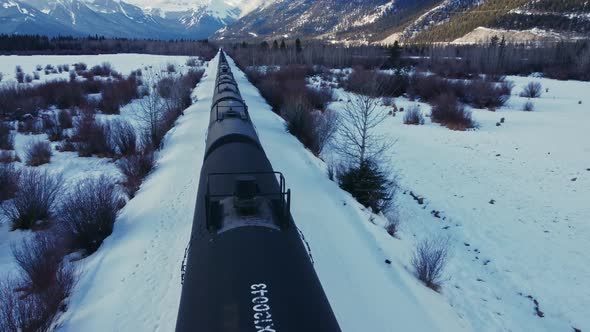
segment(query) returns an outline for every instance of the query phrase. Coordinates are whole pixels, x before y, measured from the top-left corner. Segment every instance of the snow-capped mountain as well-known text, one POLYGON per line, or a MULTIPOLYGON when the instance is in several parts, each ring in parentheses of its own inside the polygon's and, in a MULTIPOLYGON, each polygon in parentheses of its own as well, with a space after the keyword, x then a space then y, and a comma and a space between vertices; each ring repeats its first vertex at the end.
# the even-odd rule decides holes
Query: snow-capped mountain
POLYGON ((320 0, 276 0, 275 2, 259 7, 243 17, 236 23, 218 32, 214 38, 225 40, 239 40, 256 36, 262 39, 304 37, 342 41, 369 42, 392 42, 396 40, 435 41, 454 41, 482 27, 490 28, 493 34, 503 34, 508 30, 523 31, 545 31, 547 35, 565 36, 571 38, 590 36, 590 2, 583 0, 320 0))
POLYGON ((132 0, 128 2, 121 0, 0 0, 0 33, 28 33, 52 35, 101 35, 109 37, 148 38, 170 39, 177 38, 185 38, 200 39, 207 38, 220 29, 235 22, 240 17, 253 9, 271 2, 271 0, 246 1, 242 0, 182 0, 178 1, 162 0, 149 1, 145 0, 132 0))
POLYGON ((0 32, 11 34, 35 34, 44 31, 50 36, 59 35, 76 35, 77 33, 69 27, 46 15, 42 12, 30 5, 13 0, 0 0, 0 32))

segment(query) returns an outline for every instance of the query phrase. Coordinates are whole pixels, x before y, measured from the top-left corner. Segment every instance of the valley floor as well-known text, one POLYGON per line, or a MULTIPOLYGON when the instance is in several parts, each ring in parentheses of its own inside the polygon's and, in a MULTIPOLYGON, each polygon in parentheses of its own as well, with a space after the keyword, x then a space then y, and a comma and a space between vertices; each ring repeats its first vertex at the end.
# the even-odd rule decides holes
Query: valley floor
MULTIPOLYGON (((310 245, 317 272, 343 331, 566 331, 590 329, 587 309, 590 304, 590 267, 587 254, 590 250, 590 103, 590 83, 565 82, 533 78, 509 77, 517 86, 507 106, 495 112, 474 109, 473 117, 480 125, 476 131, 456 132, 432 123, 428 117, 424 126, 409 126, 402 124, 403 112, 386 120, 378 130, 395 142, 389 156, 394 172, 399 175, 400 192, 397 199, 401 223, 399 238, 391 238, 384 229, 385 218, 370 214, 328 178, 326 164, 308 151, 285 130, 284 124, 231 60, 232 68, 265 150, 275 170, 283 172, 293 193, 292 206, 293 218, 310 245), (452 251, 440 294, 425 287, 413 275, 410 262, 416 241, 433 236, 448 236, 452 251), (526 100, 517 96, 520 88, 533 79, 542 83, 544 94, 534 101, 536 112, 520 111, 526 100), (424 198, 421 205, 410 194, 424 198), (540 318, 534 300, 544 315, 540 318)), ((193 93, 197 101, 184 112, 166 138, 155 169, 148 177, 137 194, 122 210, 111 235, 94 254, 76 263, 83 273, 61 321, 60 331, 174 331, 181 289, 181 264, 191 229, 218 58, 211 60, 202 80, 193 93)), ((83 165, 74 165, 79 158, 60 153, 55 160, 56 170, 99 171, 118 176, 112 163, 96 158, 83 158, 83 165)), ((9 250, 11 242, 28 235, 23 232, 9 232, 9 225, 0 223, 0 266, 2 272, 14 269, 9 250)), ((142 56, 123 54, 119 65, 117 56, 81 58, 90 65, 111 61, 117 70, 133 70, 145 64, 142 56)), ((35 64, 60 63, 49 57, 23 57, 0 68, 7 79, 21 61, 25 72, 32 71, 35 64)), ((348 97, 343 90, 336 91, 341 101, 329 105, 338 112, 348 97)), ((399 97, 397 106, 406 108, 417 103, 399 97)), ((431 106, 419 104, 427 117, 431 106)), ((167 63, 169 58, 163 57, 152 64, 167 63)), ((72 178, 86 174, 81 172, 68 174, 72 178)), ((330 150, 323 158, 330 161, 330 150)))

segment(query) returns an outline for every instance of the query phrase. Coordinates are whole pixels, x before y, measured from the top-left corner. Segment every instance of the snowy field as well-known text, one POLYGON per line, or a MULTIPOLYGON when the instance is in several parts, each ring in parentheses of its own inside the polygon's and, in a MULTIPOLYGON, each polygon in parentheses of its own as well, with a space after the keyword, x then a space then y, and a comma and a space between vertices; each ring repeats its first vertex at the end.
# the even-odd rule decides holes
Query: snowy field
MULTIPOLYGON (((407 267, 414 241, 427 237, 440 236, 451 238, 451 256, 442 293, 459 315, 469 322, 475 331, 570 331, 576 328, 584 331, 590 329, 588 310, 590 303, 590 261, 587 254, 590 250, 590 118, 590 83, 519 77, 507 77, 516 84, 507 106, 497 111, 473 110, 473 117, 479 124, 479 129, 465 132, 452 131, 431 122, 428 117, 424 126, 403 125, 403 113, 390 117, 380 126, 379 131, 395 143, 390 150, 391 165, 398 175, 403 194, 398 200, 401 217, 401 251, 393 247, 389 254, 397 256, 407 267), (533 99, 535 112, 525 112, 521 110, 527 99, 517 96, 530 80, 542 83, 543 93, 540 99, 533 99), (410 196, 410 192, 425 199, 422 205, 410 196), (544 317, 538 317, 535 302, 544 317), (503 117, 506 123, 497 126, 503 117)), ((407 108, 417 104, 427 117, 430 112, 430 106, 400 98, 395 100, 398 107, 407 108)), ((345 91, 337 90, 338 98, 347 101, 349 97, 345 91)), ((343 108, 343 102, 334 102, 330 107, 337 111, 343 108)))
MULTIPOLYGON (((590 83, 553 81, 548 79, 509 77, 517 85, 507 106, 495 112, 474 109, 473 115, 480 129, 460 133, 432 123, 427 116, 425 126, 404 126, 402 113, 387 119, 378 129, 395 143, 390 152, 391 165, 399 176, 401 190, 397 199, 402 227, 397 239, 386 234, 382 217, 372 216, 327 177, 326 166, 284 130, 284 124, 230 59, 232 68, 266 152, 275 170, 283 172, 293 193, 292 214, 310 245, 316 270, 343 331, 569 331, 590 329, 590 270, 588 255, 590 246, 590 83), (451 255, 440 294, 425 287, 413 276, 410 261, 416 242, 436 235, 450 238, 451 255), (536 112, 520 111, 526 99, 517 96, 522 87, 533 79, 543 84, 543 95, 534 101, 536 112), (410 192, 425 199, 422 205, 411 197, 410 192), (539 318, 534 301, 543 315, 539 318), (495 124, 505 118, 501 127, 495 124)), ((213 59, 193 94, 196 100, 167 135, 154 172, 147 178, 137 194, 121 211, 112 234, 95 253, 78 263, 83 273, 61 321, 60 331, 174 331, 180 295, 180 266, 190 234, 218 58, 213 59)), ((0 57, 0 69, 4 74, 4 81, 13 79, 15 65, 22 65, 26 74, 38 65, 84 62, 90 66, 107 61, 124 74, 147 65, 163 66, 170 62, 183 66, 187 58, 140 55, 107 55, 103 56, 0 57)), ((108 159, 78 158, 74 153, 56 153, 50 165, 41 166, 64 172, 68 182, 95 172, 119 177, 116 167, 108 159)), ((10 254, 10 243, 28 235, 23 232, 10 232, 7 224, 0 224, 0 272, 15 269, 10 254)), ((406 109, 415 103, 400 97, 395 104, 406 109)), ((17 135, 17 152, 31 136, 17 135)), ((431 106, 419 103, 422 112, 428 116, 431 106)), ((122 116, 131 118, 131 106, 122 109, 122 116)), ((330 107, 338 112, 343 102, 333 102, 330 107)), ((337 90, 338 97, 347 101, 346 92, 337 90)))
MULTIPOLYGON (((190 68, 186 66, 187 56, 161 56, 134 54, 117 54, 113 55, 59 56, 0 56, 0 73, 4 74, 1 84, 15 84, 14 74, 16 65, 22 66, 24 73, 29 74, 36 70, 36 65, 40 65, 44 68, 48 64, 55 66, 66 64, 71 66, 75 63, 82 62, 87 64, 88 68, 107 62, 111 64, 113 69, 124 75, 128 75, 134 70, 152 67, 157 69, 164 68, 169 64, 174 64, 178 72, 186 72, 190 68)), ((46 170, 54 174, 63 174, 65 188, 71 187, 80 180, 85 178, 104 175, 114 180, 123 180, 123 177, 112 159, 106 158, 91 157, 79 158, 77 152, 60 152, 55 149, 60 143, 52 142, 53 155, 50 163, 37 167, 41 170, 46 170)), ((8 274, 14 274, 16 266, 11 254, 11 244, 20 242, 34 233, 27 231, 10 231, 10 223, 5 219, 0 209, 0 278, 4 278, 8 274)), ((126 120, 137 127, 137 118, 134 114, 138 106, 137 99, 129 104, 122 107, 120 115, 98 115, 97 118, 109 119, 120 118, 126 120)), ((23 159, 25 148, 29 141, 42 140, 47 140, 47 134, 35 135, 29 135, 17 133, 15 137, 15 152, 23 159)), ((70 74, 66 73, 45 75, 44 70, 40 71, 41 80, 68 79, 70 74)), ((20 167, 25 167, 20 163, 16 163, 20 167)), ((85 260, 80 265, 86 265, 85 260)), ((85 266, 80 269, 86 270, 85 266)))
POLYGON ((65 71, 61 73, 50 74, 46 75, 45 70, 46 65, 51 65, 54 67, 61 65, 70 65, 72 71, 74 63, 85 63, 90 68, 96 65, 100 65, 105 62, 110 62, 114 69, 124 75, 128 75, 131 71, 149 66, 156 68, 164 68, 169 62, 181 68, 185 66, 187 56, 172 56, 137 54, 106 54, 104 55, 76 55, 70 56, 54 55, 44 55, 22 56, 15 55, 7 56, 0 56, 0 71, 3 75, 3 79, 0 83, 16 83, 15 72, 16 74, 16 66, 21 66, 24 73, 32 75, 36 70, 37 65, 42 66, 42 70, 38 71, 41 81, 60 79, 69 79, 69 73, 65 71))

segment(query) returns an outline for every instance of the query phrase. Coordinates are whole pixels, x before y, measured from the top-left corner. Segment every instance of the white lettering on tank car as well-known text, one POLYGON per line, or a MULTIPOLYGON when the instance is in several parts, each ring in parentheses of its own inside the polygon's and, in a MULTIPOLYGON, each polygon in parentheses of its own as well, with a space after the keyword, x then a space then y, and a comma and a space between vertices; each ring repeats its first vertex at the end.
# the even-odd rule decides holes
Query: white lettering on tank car
POLYGON ((274 323, 270 312, 271 308, 269 303, 269 299, 266 295, 269 291, 267 286, 264 282, 259 284, 252 284, 250 287, 251 291, 250 292, 253 297, 251 301, 253 306, 252 307, 253 311, 254 325, 257 332, 277 332, 274 328, 274 323))

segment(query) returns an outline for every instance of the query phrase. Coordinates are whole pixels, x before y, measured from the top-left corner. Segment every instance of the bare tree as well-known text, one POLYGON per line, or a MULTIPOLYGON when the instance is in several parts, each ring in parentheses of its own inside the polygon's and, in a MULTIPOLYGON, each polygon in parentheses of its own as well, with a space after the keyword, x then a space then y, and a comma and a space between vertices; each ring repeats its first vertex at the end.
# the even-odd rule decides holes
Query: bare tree
POLYGON ((164 124, 166 115, 167 107, 165 99, 158 93, 158 88, 157 84, 160 79, 160 73, 152 68, 149 68, 143 75, 148 94, 139 101, 139 107, 136 113, 136 116, 143 125, 149 137, 154 148, 158 148, 163 137, 166 131, 164 124))
POLYGON ((392 142, 388 141, 383 135, 377 134, 375 128, 387 118, 387 113, 378 108, 379 104, 379 100, 370 96, 370 94, 352 95, 350 100, 345 106, 342 114, 339 128, 340 140, 335 146, 335 150, 346 159, 352 161, 355 165, 359 165, 368 160, 376 161, 381 160, 384 152, 391 146, 392 142))

